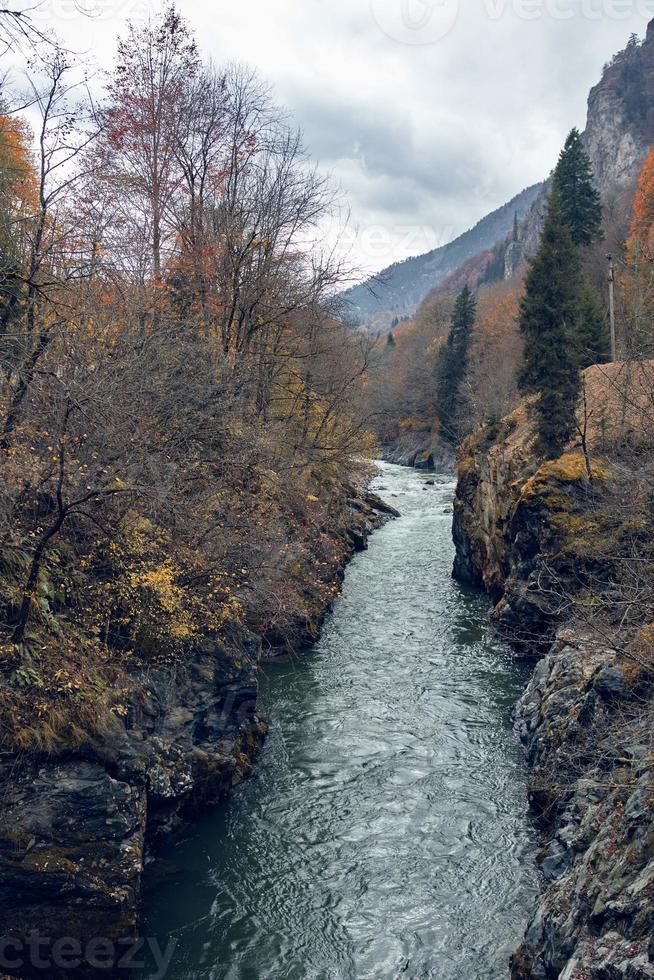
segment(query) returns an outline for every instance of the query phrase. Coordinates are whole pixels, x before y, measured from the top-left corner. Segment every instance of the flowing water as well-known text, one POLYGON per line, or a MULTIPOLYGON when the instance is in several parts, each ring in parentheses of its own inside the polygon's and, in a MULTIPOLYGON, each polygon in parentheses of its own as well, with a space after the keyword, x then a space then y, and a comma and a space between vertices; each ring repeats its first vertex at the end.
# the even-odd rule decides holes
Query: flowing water
POLYGON ((256 769, 222 809, 212 812, 166 855, 180 869, 146 897, 144 934, 178 942, 166 978, 177 980, 492 980, 507 977, 509 952, 517 945, 537 883, 533 862, 534 840, 526 817, 525 762, 511 730, 510 711, 525 681, 525 671, 485 625, 486 599, 452 582, 451 505, 454 487, 450 476, 435 475, 435 486, 426 486, 426 475, 384 463, 376 487, 403 515, 373 535, 367 551, 354 558, 347 571, 343 591, 316 647, 292 663, 268 668, 262 682, 261 707, 272 728, 256 769))

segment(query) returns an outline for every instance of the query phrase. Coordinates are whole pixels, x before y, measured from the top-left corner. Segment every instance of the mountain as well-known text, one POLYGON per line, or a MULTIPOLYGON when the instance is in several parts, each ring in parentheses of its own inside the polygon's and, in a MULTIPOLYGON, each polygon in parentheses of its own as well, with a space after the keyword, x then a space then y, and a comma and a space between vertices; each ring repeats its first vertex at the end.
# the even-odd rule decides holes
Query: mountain
MULTIPOLYGON (((625 48, 616 54, 604 68, 601 79, 589 92, 586 125, 583 137, 590 159, 597 187, 614 223, 627 223, 636 182, 646 155, 654 143, 654 20, 651 20, 642 43, 633 34, 625 48)), ((535 204, 520 226, 520 257, 513 256, 514 267, 534 253, 538 244, 550 183, 549 177, 544 183, 535 204)))
POLYGON ((412 314, 432 287, 448 276, 469 259, 492 246, 511 232, 516 214, 520 220, 527 216, 541 189, 542 184, 536 184, 524 190, 510 201, 484 218, 472 228, 450 243, 424 254, 393 264, 374 277, 346 291, 341 297, 347 304, 348 316, 369 325, 387 327, 393 317, 412 314))
MULTIPOLYGON (((494 277, 502 278, 503 264, 508 275, 514 273, 537 248, 550 182, 550 178, 534 185, 482 220, 473 228, 446 246, 390 266, 377 276, 343 294, 352 316, 367 325, 384 329, 392 317, 411 314, 443 292, 457 291, 466 281, 474 286, 484 281, 485 271, 499 264, 494 277), (510 236, 516 211, 520 222, 518 242, 512 242, 510 236)), ((652 19, 642 42, 632 35, 627 44, 604 68, 600 81, 590 90, 584 139, 591 161, 597 186, 605 203, 625 221, 629 210, 636 179, 649 148, 654 145, 654 23, 652 19)))
MULTIPOLYGON (((618 52, 604 67, 600 81, 589 92, 586 125, 583 137, 593 170, 596 186, 614 218, 627 219, 637 178, 648 151, 654 144, 654 20, 651 20, 642 43, 633 34, 624 49, 618 52)), ((540 195, 520 228, 522 260, 532 255, 538 244, 550 182, 549 178, 543 183, 540 195)))

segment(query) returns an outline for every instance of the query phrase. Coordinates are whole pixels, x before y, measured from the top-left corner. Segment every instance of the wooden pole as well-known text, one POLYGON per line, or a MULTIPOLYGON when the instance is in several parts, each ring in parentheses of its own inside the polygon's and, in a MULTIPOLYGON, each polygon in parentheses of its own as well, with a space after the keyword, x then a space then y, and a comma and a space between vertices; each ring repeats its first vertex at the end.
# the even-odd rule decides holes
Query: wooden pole
POLYGON ((615 307, 614 302, 614 265, 612 255, 608 253, 607 257, 609 265, 608 277, 609 289, 609 304, 610 326, 611 352, 611 359, 613 363, 617 360, 616 351, 615 307))

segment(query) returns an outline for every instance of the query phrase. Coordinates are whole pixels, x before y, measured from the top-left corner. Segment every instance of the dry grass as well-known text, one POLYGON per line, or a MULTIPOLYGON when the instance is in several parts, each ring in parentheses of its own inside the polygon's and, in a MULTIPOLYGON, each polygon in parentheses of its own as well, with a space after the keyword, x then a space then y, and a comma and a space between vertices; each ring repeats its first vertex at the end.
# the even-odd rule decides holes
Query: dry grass
POLYGON ((121 726, 120 718, 126 714, 130 693, 130 681, 106 648, 84 639, 76 630, 63 629, 58 636, 44 637, 42 643, 35 645, 27 663, 24 656, 20 657, 10 643, 0 647, 3 671, 3 682, 0 686, 0 749, 12 751, 34 751, 47 754, 98 744, 121 726))
MULTIPOLYGON (((654 360, 633 362, 619 362, 589 367, 583 374, 585 393, 585 408, 582 399, 578 411, 579 428, 587 426, 589 450, 602 454, 622 445, 639 446, 649 444, 654 436, 654 360)), ((503 420, 498 441, 491 451, 491 455, 528 456, 533 436, 529 414, 532 398, 523 400, 519 406, 503 420)), ((570 448, 574 449, 580 440, 574 439, 570 448)))

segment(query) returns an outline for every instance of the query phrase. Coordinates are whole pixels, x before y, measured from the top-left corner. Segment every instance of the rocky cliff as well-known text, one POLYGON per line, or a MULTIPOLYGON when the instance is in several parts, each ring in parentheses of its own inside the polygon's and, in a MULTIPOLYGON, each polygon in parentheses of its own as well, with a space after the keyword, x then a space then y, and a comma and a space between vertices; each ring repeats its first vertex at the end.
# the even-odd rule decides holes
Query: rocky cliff
MULTIPOLYGON (((39 757, 31 753, 2 759, 3 806, 0 815, 0 933, 21 942, 37 931, 45 948, 63 937, 84 944, 97 937, 124 943, 137 934, 140 880, 147 854, 153 852, 162 836, 176 829, 202 807, 220 800, 249 768, 266 731, 256 712, 259 639, 239 629, 227 643, 210 638, 175 675, 163 670, 140 671, 132 688, 126 717, 95 751, 39 757)), ((52 963, 52 976, 63 975, 52 963)))
MULTIPOLYGON (((591 90, 588 97, 586 125, 583 136, 590 159, 597 187, 605 203, 627 215, 637 178, 648 150, 654 143, 654 119, 651 108, 654 103, 654 19, 649 25, 642 43, 630 42, 624 50, 615 55, 611 63, 605 66, 600 80, 591 90)), ((549 178, 544 181, 537 199, 520 226, 521 261, 527 259, 537 249, 550 183, 549 178)))
MULTIPOLYGON (((454 527, 457 579, 485 587, 492 599, 494 620, 518 649, 537 660, 533 677, 516 710, 516 727, 527 749, 531 772, 528 796, 545 841, 539 857, 546 885, 511 966, 515 980, 601 980, 654 978, 654 747, 651 734, 654 717, 654 645, 650 628, 651 546, 654 524, 650 494, 640 481, 645 469, 633 422, 610 407, 623 366, 614 365, 585 372, 591 413, 606 408, 602 430, 591 438, 588 457, 574 444, 562 458, 539 465, 531 453, 526 405, 502 422, 497 432, 479 432, 465 442, 459 455, 454 527), (614 448, 623 443, 631 432, 630 452, 614 448)), ((632 388, 634 407, 641 396, 632 388)))
POLYGON ((544 827, 546 842, 539 857, 546 887, 511 966, 514 979, 551 978, 563 980, 607 980, 611 978, 642 980, 654 977, 654 780, 651 733, 653 717, 646 684, 636 685, 616 652, 599 642, 596 635, 562 628, 549 654, 540 661, 516 711, 516 723, 532 768, 530 800, 544 827))
MULTIPOLYGON (((654 143, 654 46, 654 21, 651 21, 642 44, 632 41, 605 67, 600 80, 589 92, 584 141, 589 154, 597 186, 616 223, 626 222, 637 178, 648 150, 654 143)), ((507 238, 510 229, 507 223, 503 231, 497 226, 498 235, 492 241, 486 238, 475 251, 462 255, 450 252, 459 261, 440 266, 436 275, 429 261, 431 253, 410 260, 398 268, 420 278, 420 308, 426 310, 434 298, 445 293, 455 294, 467 283, 474 286, 485 281, 484 272, 494 260, 493 251, 501 256, 505 278, 516 275, 537 248, 552 180, 548 176, 531 190, 528 209, 514 209, 520 219, 516 240, 507 238)), ((396 275, 393 267, 389 272, 393 281, 396 275)), ((513 207, 513 201, 497 214, 513 207)), ((359 297, 361 287, 351 294, 359 297)), ((377 302, 371 292, 371 303, 377 302)))
POLYGON ((382 447, 380 451, 381 458, 391 463, 423 470, 433 470, 452 471, 454 466, 454 454, 451 446, 430 432, 408 433, 400 437, 391 444, 382 447))
MULTIPOLYGON (((116 711, 101 732, 76 744, 70 734, 45 751, 33 746, 0 753, 0 937, 0 969, 12 976, 83 977, 99 975, 121 975, 138 935, 140 886, 144 864, 155 856, 160 842, 192 820, 199 811, 222 800, 250 769, 267 730, 257 711, 258 674, 261 657, 287 654, 290 645, 314 640, 342 581, 345 563, 354 551, 365 548, 368 535, 395 511, 377 497, 353 486, 344 486, 333 504, 331 561, 317 561, 325 588, 319 594, 309 586, 310 570, 303 570, 307 586, 304 606, 298 606, 297 620, 287 634, 276 636, 261 623, 260 635, 239 621, 225 623, 218 636, 207 635, 175 665, 133 655, 115 674, 116 711)), ((28 689, 21 696, 34 712, 53 711, 44 688, 28 689)))

